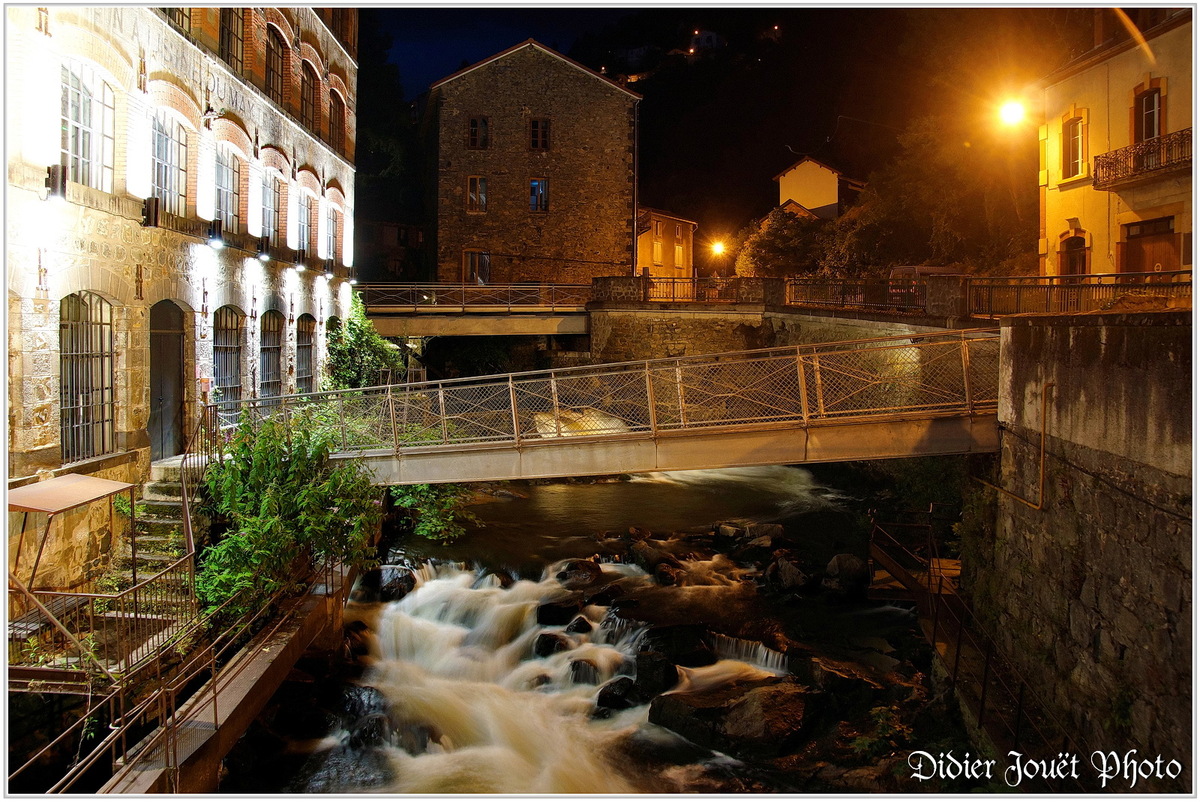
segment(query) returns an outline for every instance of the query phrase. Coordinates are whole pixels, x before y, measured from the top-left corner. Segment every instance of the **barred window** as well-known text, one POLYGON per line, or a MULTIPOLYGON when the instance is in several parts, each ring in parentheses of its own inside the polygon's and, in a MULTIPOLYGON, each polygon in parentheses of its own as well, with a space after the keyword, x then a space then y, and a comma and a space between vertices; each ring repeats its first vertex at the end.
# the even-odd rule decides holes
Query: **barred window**
POLYGON ((284 82, 286 45, 280 33, 273 27, 268 27, 266 42, 266 57, 265 61, 266 73, 265 89, 268 97, 276 103, 282 105, 284 101, 284 82))
POLYGON ((346 109, 345 104, 339 95, 335 92, 330 92, 329 119, 329 143, 336 152, 341 153, 345 150, 346 109))
POLYGON ((300 115, 301 123, 311 131, 317 132, 317 77, 311 65, 306 62, 302 64, 301 75, 301 104, 300 115))
POLYGON ((216 157, 216 218, 221 221, 224 232, 240 232, 240 184, 241 172, 240 161, 231 148, 218 146, 216 157))
POLYGON ((115 110, 113 90, 90 69, 80 65, 62 66, 61 116, 62 120, 61 145, 62 162, 70 180, 107 192, 112 192, 113 188, 115 110))
POLYGON ((184 216, 186 211, 187 167, 187 141, 185 131, 181 124, 160 114, 155 117, 153 122, 152 181, 152 195, 160 200, 162 210, 178 216, 184 216))
POLYGON ((305 251, 309 250, 311 242, 311 196, 301 191, 298 196, 297 211, 297 236, 298 248, 305 251))
POLYGON ((277 175, 270 171, 265 171, 264 176, 262 195, 262 207, 263 211, 262 224, 262 231, 271 246, 279 246, 280 211, 282 200, 282 182, 277 175))
POLYGON ((244 29, 243 8, 223 8, 220 12, 219 55, 234 71, 240 73, 243 66, 243 51, 244 29))
POLYGON ((85 291, 66 296, 60 303, 60 435, 63 464, 112 453, 115 449, 115 344, 112 305, 96 294, 85 291))
POLYGON ((297 320, 296 371, 297 393, 309 393, 314 392, 314 370, 313 347, 316 322, 314 317, 308 314, 302 314, 297 320))
POLYGON ((240 401, 242 396, 241 375, 243 316, 234 307, 224 306, 214 312, 213 323, 214 382, 220 402, 233 402, 240 401))
POLYGON ((259 373, 259 397, 265 398, 282 395, 282 341, 284 318, 280 312, 273 310, 264 311, 261 319, 259 373))

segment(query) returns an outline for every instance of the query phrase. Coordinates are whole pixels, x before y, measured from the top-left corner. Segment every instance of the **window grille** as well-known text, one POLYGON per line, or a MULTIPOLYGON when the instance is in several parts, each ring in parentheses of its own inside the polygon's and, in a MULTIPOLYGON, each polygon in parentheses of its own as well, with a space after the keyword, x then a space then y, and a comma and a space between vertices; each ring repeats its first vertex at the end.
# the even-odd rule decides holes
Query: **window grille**
POLYGON ((475 250, 466 250, 464 254, 464 282, 476 284, 487 284, 490 279, 490 252, 475 250))
POLYGON ((315 327, 316 323, 315 318, 307 314, 302 314, 297 321, 296 381, 298 393, 309 393, 314 392, 314 371, 313 348, 315 327))
POLYGON ((113 90, 91 70, 80 65, 63 66, 61 72, 61 159, 71 181, 112 193, 115 146, 115 105, 113 90))
POLYGON ((115 347, 112 306, 100 296, 89 292, 81 292, 64 297, 60 305, 60 434, 63 464, 70 463, 110 453, 115 450, 115 347))
POLYGON ((276 103, 282 105, 284 100, 285 44, 279 32, 274 27, 269 27, 266 44, 266 77, 265 86, 268 97, 276 103))
POLYGON ((220 220, 224 231, 232 233, 240 232, 240 182, 241 172, 240 161, 235 153, 227 147, 218 147, 216 157, 216 218, 220 220))
POLYGON ((241 370, 243 317, 234 307, 224 306, 214 312, 213 328, 214 380, 219 402, 239 402, 242 397, 241 370))
POLYGON ((153 196, 159 199, 163 210, 177 216, 184 216, 186 208, 186 187, 187 143, 185 130, 178 122, 157 115, 153 122, 153 164, 153 196))
POLYGON ((230 66, 233 71, 240 73, 243 66, 243 49, 244 29, 243 10, 239 8, 225 8, 220 11, 219 56, 230 66))
POLYGON ((263 398, 282 395, 282 354, 283 314, 274 310, 268 310, 262 315, 260 334, 259 387, 259 396, 263 398))

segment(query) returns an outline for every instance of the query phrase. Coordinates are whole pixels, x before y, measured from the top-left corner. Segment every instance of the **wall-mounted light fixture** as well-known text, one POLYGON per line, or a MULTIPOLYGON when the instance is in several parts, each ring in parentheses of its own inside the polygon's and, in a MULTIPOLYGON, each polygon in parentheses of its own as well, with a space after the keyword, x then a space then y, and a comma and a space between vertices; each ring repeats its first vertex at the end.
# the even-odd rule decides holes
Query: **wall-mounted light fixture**
POLYGON ((269 249, 270 245, 270 241, 268 236, 263 236, 259 238, 258 245, 258 259, 263 262, 269 261, 270 257, 269 249))
POLYGON ((145 227, 159 227, 160 199, 156 197, 147 197, 143 203, 143 218, 142 225, 145 227))
POLYGON ((67 175, 64 166, 60 164, 49 165, 47 169, 46 187, 47 189, 47 200, 62 201, 66 201, 66 193, 67 175))
POLYGON ((209 223, 208 234, 208 245, 215 250, 219 250, 224 247, 224 243, 222 235, 222 220, 215 219, 209 223))

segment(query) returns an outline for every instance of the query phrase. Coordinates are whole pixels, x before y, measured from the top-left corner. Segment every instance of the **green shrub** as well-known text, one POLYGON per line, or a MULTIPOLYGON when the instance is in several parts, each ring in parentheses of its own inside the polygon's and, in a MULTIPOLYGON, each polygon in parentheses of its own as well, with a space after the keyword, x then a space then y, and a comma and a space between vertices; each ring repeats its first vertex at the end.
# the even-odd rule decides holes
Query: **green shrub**
POLYGON ((367 316, 361 299, 356 292, 352 296, 350 313, 340 326, 329 329, 327 346, 328 360, 326 365, 327 377, 323 383, 323 389, 330 390, 378 386, 381 382, 381 373, 390 372, 392 383, 401 382, 404 371, 404 360, 400 350, 378 334, 367 316))
POLYGON ((458 484, 414 484, 391 487, 392 499, 397 505, 407 509, 414 534, 429 539, 449 543, 465 534, 463 523, 479 523, 479 519, 464 508, 471 492, 458 484))

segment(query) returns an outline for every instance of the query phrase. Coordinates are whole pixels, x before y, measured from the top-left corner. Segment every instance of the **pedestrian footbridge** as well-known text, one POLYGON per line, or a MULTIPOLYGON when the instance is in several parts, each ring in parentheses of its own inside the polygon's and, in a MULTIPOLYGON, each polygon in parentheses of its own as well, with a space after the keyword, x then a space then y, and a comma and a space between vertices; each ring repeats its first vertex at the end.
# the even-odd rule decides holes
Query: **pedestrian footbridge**
POLYGON ((222 403, 208 407, 210 432, 245 415, 255 421, 271 416, 314 421, 330 428, 337 440, 336 458, 362 461, 380 484, 432 483, 594 475, 989 452, 1000 448, 996 415, 1000 343, 998 330, 978 329, 911 337, 862 340, 399 385, 222 403))

